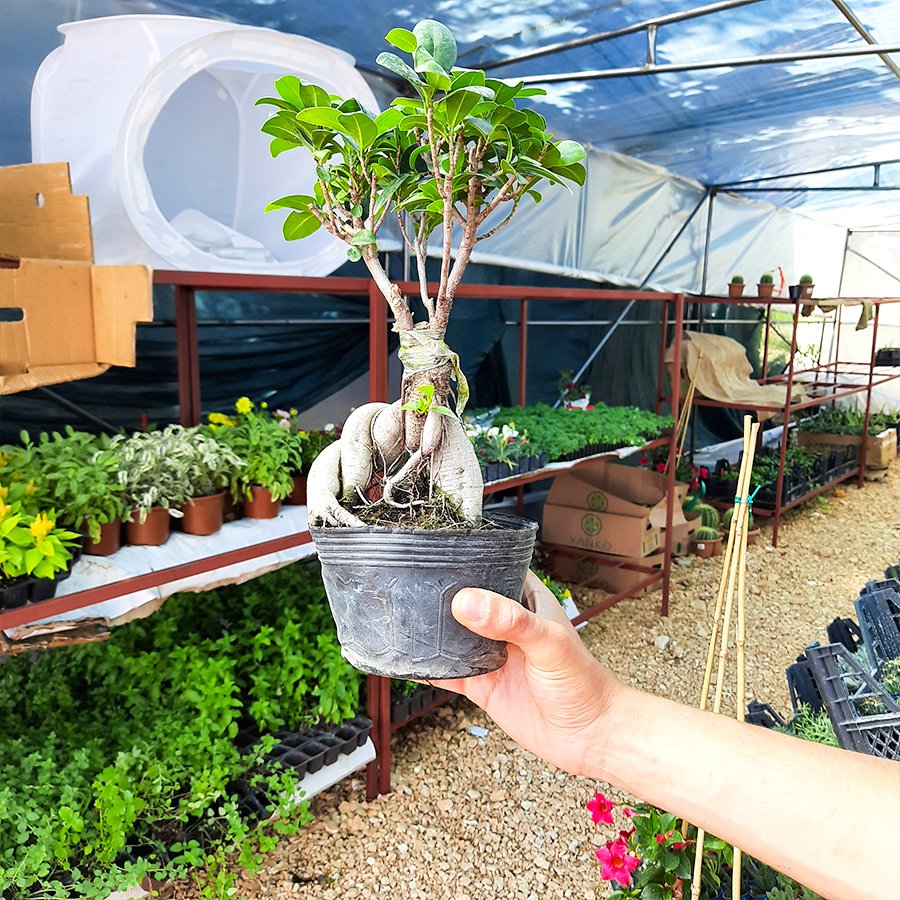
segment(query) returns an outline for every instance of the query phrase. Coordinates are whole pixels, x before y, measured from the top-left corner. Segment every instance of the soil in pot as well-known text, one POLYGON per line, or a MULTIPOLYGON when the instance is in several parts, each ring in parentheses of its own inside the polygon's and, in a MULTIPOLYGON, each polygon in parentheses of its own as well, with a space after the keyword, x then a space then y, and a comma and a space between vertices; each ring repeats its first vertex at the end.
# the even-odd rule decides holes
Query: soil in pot
POLYGON ((215 533, 221 528, 223 521, 223 511, 224 491, 210 496, 192 498, 182 509, 183 515, 181 522, 182 531, 188 534, 197 535, 210 535, 215 533))
POLYGON ((140 522, 138 510, 132 511, 132 520, 125 523, 126 542, 131 545, 152 546, 159 546, 166 542, 170 533, 170 517, 167 509, 160 507, 154 507, 149 510, 144 522, 140 522))
POLYGON ((294 487, 292 491, 284 500, 285 505, 306 505, 307 499, 307 477, 304 475, 295 475, 293 478, 294 487))
POLYGON ((83 553, 88 555, 101 556, 109 556, 118 551, 121 545, 121 519, 117 517, 112 521, 100 526, 100 539, 95 542, 86 534, 83 553))
POLYGON ((244 495, 243 504, 245 517, 257 519, 265 519, 274 518, 279 514, 281 506, 281 500, 273 500, 269 489, 255 485, 250 487, 250 496, 244 495))
POLYGON ((322 567, 322 574, 344 656, 351 664, 365 672, 401 679, 455 678, 483 674, 501 667, 508 657, 505 644, 475 635, 455 621, 451 612, 451 599, 462 587, 483 587, 520 601, 532 555, 537 525, 529 520, 499 514, 484 518, 487 527, 476 529, 409 529, 378 526, 346 527, 315 527, 311 529, 322 567))

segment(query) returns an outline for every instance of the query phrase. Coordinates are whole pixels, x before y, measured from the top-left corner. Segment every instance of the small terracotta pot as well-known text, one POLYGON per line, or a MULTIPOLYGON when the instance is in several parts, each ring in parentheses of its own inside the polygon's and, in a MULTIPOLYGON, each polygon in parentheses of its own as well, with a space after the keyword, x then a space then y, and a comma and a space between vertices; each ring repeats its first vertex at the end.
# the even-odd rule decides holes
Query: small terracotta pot
POLYGON ((210 535, 216 533, 222 527, 225 491, 213 495, 193 498, 182 508, 183 516, 181 520, 182 531, 188 534, 197 535, 210 535))
POLYGON ((767 299, 772 297, 774 289, 774 284, 769 284, 757 283, 758 297, 767 299))
POLYGON ((745 287, 744 283, 740 283, 730 282, 728 285, 728 294, 729 298, 738 298, 742 296, 745 287))
POLYGON ((149 511, 143 524, 139 519, 139 514, 136 510, 132 511, 132 521, 125 522, 125 533, 127 545, 158 546, 166 542, 170 533, 170 517, 167 509, 160 507, 153 507, 149 511))
POLYGON ((274 518, 279 514, 281 506, 281 500, 273 500, 269 489, 255 485, 250 488, 250 498, 245 493, 243 504, 245 516, 249 518, 262 519, 274 518))
POLYGON ((693 541, 693 551, 695 555, 701 558, 710 558, 719 556, 722 552, 722 539, 720 538, 715 540, 693 541))
POLYGON ((296 475, 293 477, 294 487, 292 491, 284 500, 285 505, 306 505, 307 499, 307 477, 304 475, 296 475))
POLYGON ((121 519, 117 517, 112 521, 100 526, 100 539, 96 542, 92 541, 89 535, 85 535, 84 554, 98 556, 109 556, 118 551, 121 545, 121 519))
POLYGON ((804 299, 810 299, 812 296, 813 290, 815 286, 814 284, 801 284, 801 297, 804 299))
POLYGON ((757 527, 747 531, 747 545, 751 546, 757 543, 761 533, 760 528, 757 527))

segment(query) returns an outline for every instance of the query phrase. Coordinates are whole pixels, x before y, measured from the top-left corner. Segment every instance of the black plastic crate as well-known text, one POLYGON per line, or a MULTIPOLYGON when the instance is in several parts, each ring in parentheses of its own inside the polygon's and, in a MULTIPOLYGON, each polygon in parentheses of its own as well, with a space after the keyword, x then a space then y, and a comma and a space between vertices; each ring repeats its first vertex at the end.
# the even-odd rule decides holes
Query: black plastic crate
POLYGON ((768 728, 781 727, 785 727, 786 723, 773 707, 767 703, 763 703, 754 699, 748 703, 745 719, 748 723, 768 728))
POLYGON ((842 748, 894 760, 900 760, 900 706, 842 644, 831 644, 807 648, 807 654, 816 682, 823 697, 839 743, 842 748), (865 716, 859 711, 863 701, 878 701, 887 712, 865 716))
MULTIPOLYGON (((870 666, 873 670, 877 669, 887 660, 900 656, 900 593, 891 587, 869 590, 869 584, 860 597, 854 602, 863 640, 870 666)), ((885 582, 879 584, 888 584, 897 582, 885 582)))
POLYGON ((805 653, 799 655, 796 662, 787 667, 786 674, 792 706, 795 711, 802 705, 809 706, 813 712, 820 712, 823 707, 823 699, 811 669, 808 654, 810 647, 807 647, 805 653))
POLYGON ((858 624, 853 619, 847 618, 835 618, 827 627, 827 632, 829 643, 841 643, 851 652, 855 652, 862 643, 862 635, 858 624))

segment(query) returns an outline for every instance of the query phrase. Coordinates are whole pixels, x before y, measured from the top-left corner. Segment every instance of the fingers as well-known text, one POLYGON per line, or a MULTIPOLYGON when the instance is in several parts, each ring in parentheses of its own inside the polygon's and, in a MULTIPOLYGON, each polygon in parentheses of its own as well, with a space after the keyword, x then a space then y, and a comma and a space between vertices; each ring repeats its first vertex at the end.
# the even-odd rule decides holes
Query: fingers
POLYGON ((553 668, 559 666, 561 646, 570 636, 560 622, 531 613, 517 602, 490 591, 472 588, 467 588, 458 592, 453 599, 452 612, 458 622, 481 636, 514 644, 520 647, 532 664, 544 668, 553 668))
POLYGON ((529 571, 525 584, 523 602, 527 608, 545 618, 551 619, 569 627, 571 626, 568 616, 557 598, 533 571, 529 571))

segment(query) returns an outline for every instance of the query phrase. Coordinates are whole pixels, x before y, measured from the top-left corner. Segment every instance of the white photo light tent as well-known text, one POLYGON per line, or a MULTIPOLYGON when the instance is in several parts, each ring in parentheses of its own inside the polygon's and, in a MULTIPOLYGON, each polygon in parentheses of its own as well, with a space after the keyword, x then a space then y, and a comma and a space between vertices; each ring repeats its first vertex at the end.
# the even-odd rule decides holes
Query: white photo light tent
POLYGON ((272 80, 285 73, 321 84, 328 92, 357 97, 369 108, 377 108, 375 97, 348 54, 304 37, 219 21, 179 16, 138 15, 109 17, 60 25, 65 42, 47 57, 37 73, 32 92, 32 142, 34 162, 70 161, 74 191, 90 198, 96 262, 105 263, 142 262, 157 268, 278 274, 327 275, 345 260, 346 247, 323 230, 305 241, 286 243, 281 236, 281 216, 263 214, 264 204, 278 196, 311 188, 313 163, 310 157, 296 152, 271 159, 268 137, 259 130, 269 113, 253 101, 273 92, 272 80))

